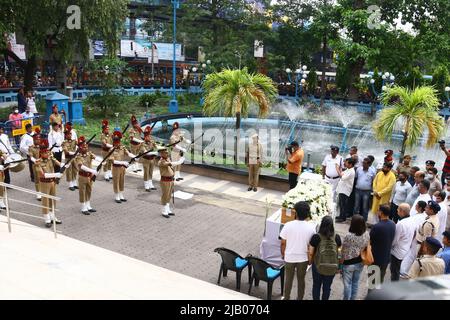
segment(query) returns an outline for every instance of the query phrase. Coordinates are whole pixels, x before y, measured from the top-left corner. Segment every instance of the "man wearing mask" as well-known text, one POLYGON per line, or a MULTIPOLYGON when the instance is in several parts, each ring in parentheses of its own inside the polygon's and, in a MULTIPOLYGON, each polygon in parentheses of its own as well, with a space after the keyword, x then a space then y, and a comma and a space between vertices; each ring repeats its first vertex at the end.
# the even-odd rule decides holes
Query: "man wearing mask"
POLYGON ((429 192, 431 196, 432 195, 437 191, 441 191, 442 189, 442 185, 438 178, 437 179, 437 174, 438 172, 436 168, 433 167, 427 170, 426 179, 430 181, 430 188, 429 192))
MULTIPOLYGON (((394 187, 392 194, 391 209, 391 215, 390 217, 396 224, 399 219, 398 215, 397 214, 397 210, 399 205, 405 202, 407 195, 412 188, 412 187, 407 181, 406 176, 404 172, 400 172, 398 176, 398 180, 394 187)), ((408 214, 409 216, 409 211, 408 214)))
POLYGON ((290 143, 291 150, 288 149, 286 150, 287 164, 286 168, 289 174, 289 183, 290 189, 295 188, 297 184, 298 178, 302 171, 302 167, 304 155, 304 151, 300 147, 297 141, 294 141, 290 143))
POLYGON ((437 202, 439 205, 441 209, 437 214, 439 222, 439 227, 438 232, 436 237, 442 244, 443 237, 443 233, 446 229, 447 221, 447 216, 448 212, 447 210, 448 204, 446 200, 446 193, 442 191, 436 191, 433 196, 433 200, 437 202))
POLYGON ((333 199, 337 198, 336 197, 336 189, 340 179, 340 177, 336 169, 336 165, 341 166, 339 167, 344 168, 344 162, 342 158, 339 154, 339 147, 331 145, 333 146, 330 146, 331 152, 330 154, 326 155, 322 163, 322 176, 332 187, 332 191, 333 199))

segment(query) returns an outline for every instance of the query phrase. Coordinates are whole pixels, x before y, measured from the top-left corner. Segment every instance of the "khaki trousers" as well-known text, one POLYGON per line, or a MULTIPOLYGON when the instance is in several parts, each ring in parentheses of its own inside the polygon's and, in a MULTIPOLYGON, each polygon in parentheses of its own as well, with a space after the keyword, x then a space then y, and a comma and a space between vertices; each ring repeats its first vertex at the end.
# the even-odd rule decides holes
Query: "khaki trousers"
POLYGON ((67 182, 75 181, 77 177, 77 170, 75 166, 74 162, 73 160, 69 167, 65 170, 67 182))
POLYGON ((36 168, 36 165, 33 165, 34 177, 35 177, 34 181, 35 185, 35 190, 38 192, 40 192, 41 188, 40 189, 40 184, 39 173, 36 168))
MULTIPOLYGON (((103 164, 103 170, 104 172, 109 171, 110 171, 112 167, 112 163, 109 161, 105 161, 103 164)), ((105 158, 108 154, 110 152, 106 151, 103 151, 102 149, 102 157, 105 158)))
POLYGON ((126 168, 122 166, 118 167, 114 166, 112 167, 113 185, 114 193, 117 193, 125 191, 124 190, 124 178, 126 170, 126 168))
POLYGON ((161 181, 160 184, 162 194, 161 197, 161 204, 164 205, 170 203, 173 189, 173 185, 174 185, 173 181, 171 182, 169 182, 161 181))
POLYGON ((137 155, 139 151, 140 147, 140 145, 136 145, 130 144, 130 150, 132 154, 137 155))
POLYGON ((152 160, 143 159, 142 163, 144 172, 144 181, 147 181, 152 180, 155 163, 155 162, 156 161, 152 160))
MULTIPOLYGON (((5 187, 0 187, 0 198, 3 198, 4 196, 5 191, 5 187)), ((2 171, 0 171, 0 182, 4 182, 5 178, 4 172, 2 171)))
POLYGON ((254 187, 258 187, 259 183, 260 166, 257 164, 249 164, 249 186, 254 187))
MULTIPOLYGON (((174 162, 179 161, 181 158, 180 152, 177 150, 171 152, 171 161, 174 162)), ((181 171, 181 165, 177 165, 172 167, 173 171, 181 171)))
POLYGON ((79 176, 78 180, 79 184, 79 199, 80 203, 89 202, 91 198, 92 188, 93 183, 90 177, 79 176))
POLYGON ((296 270, 297 278, 297 291, 298 289, 297 298, 299 300, 303 300, 305 288, 305 278, 308 265, 308 261, 298 263, 285 263, 285 274, 286 278, 285 285, 284 296, 286 300, 290 300, 290 295, 292 288, 295 272, 296 270))
MULTIPOLYGON (((41 192, 48 195, 55 196, 56 196, 56 186, 55 182, 51 182, 49 183, 45 182, 41 182, 40 184, 41 192)), ((42 212, 44 215, 47 214, 53 210, 56 209, 56 205, 55 201, 46 197, 42 197, 42 206, 45 208, 42 208, 42 212)))

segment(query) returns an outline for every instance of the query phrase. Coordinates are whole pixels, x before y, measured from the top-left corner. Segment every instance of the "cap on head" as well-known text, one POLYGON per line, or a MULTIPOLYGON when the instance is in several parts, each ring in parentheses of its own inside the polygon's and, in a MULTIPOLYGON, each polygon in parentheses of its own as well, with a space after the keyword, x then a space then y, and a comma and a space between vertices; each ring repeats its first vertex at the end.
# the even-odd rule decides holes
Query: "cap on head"
POLYGON ((385 150, 385 155, 393 155, 393 150, 392 150, 388 149, 390 150, 385 150))
POLYGON ((107 119, 104 119, 102 122, 102 129, 103 131, 108 127, 109 123, 107 119))
POLYGON ((429 165, 434 166, 435 165, 435 161, 431 160, 427 160, 426 163, 426 165, 429 165))
POLYGON ((147 126, 144 131, 144 136, 150 136, 151 132, 152 132, 152 128, 149 126, 147 126))
POLYGON ((41 138, 41 132, 40 128, 36 128, 34 132, 33 139, 36 140, 41 138))
POLYGON ((78 139, 77 143, 79 147, 80 147, 86 144, 86 140, 84 136, 80 136, 78 139))
POLYGON ((131 124, 133 125, 137 125, 138 123, 137 119, 136 119, 135 115, 132 115, 131 118, 131 124))
POLYGON ((70 133, 72 129, 72 124, 69 122, 65 124, 65 132, 69 132, 70 133))
POLYGON ((116 132, 115 130, 112 137, 114 139, 112 140, 119 141, 121 140, 123 136, 121 132, 116 130, 116 132))
POLYGON ((428 206, 434 211, 432 212, 438 213, 441 209, 440 205, 436 202, 432 200, 430 201, 428 201, 428 206))
POLYGON ((433 237, 427 237, 425 241, 426 241, 426 243, 438 250, 442 248, 442 246, 439 240, 433 237))
POLYGON ((42 139, 40 142, 39 148, 40 146, 40 153, 44 153, 48 152, 48 150, 49 144, 48 139, 42 139))

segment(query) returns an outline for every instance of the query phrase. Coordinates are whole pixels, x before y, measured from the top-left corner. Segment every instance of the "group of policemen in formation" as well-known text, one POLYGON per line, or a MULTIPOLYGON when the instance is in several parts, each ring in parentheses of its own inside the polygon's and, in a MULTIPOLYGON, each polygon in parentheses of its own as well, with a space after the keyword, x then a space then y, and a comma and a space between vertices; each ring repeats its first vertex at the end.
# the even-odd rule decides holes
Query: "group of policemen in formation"
MULTIPOLYGON (((30 165, 30 175, 35 184, 35 191, 56 197, 56 187, 61 178, 65 175, 70 190, 74 191, 78 189, 82 215, 89 215, 97 211, 91 205, 91 198, 93 185, 102 168, 105 181, 112 181, 116 204, 120 204, 127 201, 123 194, 126 170, 130 167, 134 172, 143 171, 144 186, 146 191, 157 190, 153 183, 153 174, 155 167, 159 167, 161 178, 160 182, 161 192, 162 215, 166 218, 175 215, 170 205, 174 190, 174 182, 183 180, 180 173, 181 166, 184 161, 183 153, 187 150, 180 145, 185 140, 178 123, 174 123, 169 145, 158 144, 151 136, 152 129, 149 125, 142 130, 135 116, 132 116, 129 134, 130 150, 121 143, 128 127, 123 132, 116 129, 110 133, 108 120, 103 120, 101 137, 102 149, 102 157, 98 157, 89 150, 89 143, 93 138, 88 140, 83 136, 78 137, 70 122, 63 125, 62 119, 57 110, 50 116, 51 128, 49 135, 45 138, 37 128, 33 133, 31 124, 26 126, 27 133, 21 139, 20 151, 26 155, 30 165), (58 135, 62 136, 60 130, 64 126, 63 139, 57 139, 58 135), (101 163, 96 167, 92 166, 94 161, 101 163), (142 166, 143 170, 139 168, 138 161, 142 166)), ((60 220, 55 217, 55 201, 46 197, 37 196, 37 200, 42 201, 42 212, 44 216, 46 227, 51 227, 53 223, 62 224, 60 220)), ((0 151, 0 171, 0 181, 4 182, 4 171, 7 167, 5 154, 0 151)), ((4 188, 0 186, 0 199, 4 194, 4 188)), ((4 207, 3 202, 0 206, 4 207)))

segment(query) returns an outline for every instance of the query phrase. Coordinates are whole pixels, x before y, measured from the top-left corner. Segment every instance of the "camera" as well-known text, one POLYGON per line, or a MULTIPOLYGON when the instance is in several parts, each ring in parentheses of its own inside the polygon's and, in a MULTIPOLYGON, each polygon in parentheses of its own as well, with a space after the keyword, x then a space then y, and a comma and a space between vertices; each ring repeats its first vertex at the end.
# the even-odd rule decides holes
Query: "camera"
POLYGON ((293 147, 291 146, 289 146, 284 149, 287 151, 289 151, 289 153, 292 153, 293 149, 293 147))

